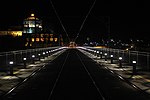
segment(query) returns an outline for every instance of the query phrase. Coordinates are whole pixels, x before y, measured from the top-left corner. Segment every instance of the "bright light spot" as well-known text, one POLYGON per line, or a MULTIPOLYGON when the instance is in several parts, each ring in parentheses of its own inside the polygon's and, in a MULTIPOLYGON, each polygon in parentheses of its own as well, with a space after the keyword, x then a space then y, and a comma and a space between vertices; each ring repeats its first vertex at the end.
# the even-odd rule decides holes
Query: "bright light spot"
POLYGON ((32 58, 36 57, 34 56, 36 55, 32 55, 32 58))
POLYGON ((34 16, 33 12, 31 15, 32 16, 34 16))
POLYGON ((24 62, 26 59, 27 58, 23 58, 24 62))
POLYGON ((124 50, 128 51, 130 49, 127 48, 124 50))
POLYGON ((10 61, 9 64, 12 65, 13 63, 13 61, 10 61))
POLYGON ((119 57, 119 60, 122 60, 122 57, 119 57))
POLYGON ((131 62, 135 64, 136 62, 137 61, 133 61, 131 62))

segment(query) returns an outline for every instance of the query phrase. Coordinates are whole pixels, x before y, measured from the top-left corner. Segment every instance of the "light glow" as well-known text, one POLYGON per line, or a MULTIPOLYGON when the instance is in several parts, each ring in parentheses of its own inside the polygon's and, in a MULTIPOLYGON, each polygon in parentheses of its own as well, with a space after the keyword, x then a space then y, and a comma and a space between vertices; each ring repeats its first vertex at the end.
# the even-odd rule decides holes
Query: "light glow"
POLYGON ((10 61, 9 64, 11 65, 15 62, 12 61, 10 61))

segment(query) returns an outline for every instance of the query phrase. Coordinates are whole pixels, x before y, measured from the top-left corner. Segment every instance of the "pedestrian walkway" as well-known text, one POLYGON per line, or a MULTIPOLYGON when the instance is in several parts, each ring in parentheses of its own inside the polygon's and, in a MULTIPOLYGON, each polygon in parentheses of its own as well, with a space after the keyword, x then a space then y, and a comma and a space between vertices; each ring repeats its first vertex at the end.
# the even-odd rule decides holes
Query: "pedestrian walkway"
POLYGON ((14 67, 13 71, 13 75, 9 75, 8 73, 4 72, 0 72, 0 96, 10 92, 11 91, 19 85, 23 83, 21 82, 24 82, 33 75, 47 64, 51 62, 50 61, 54 60, 57 56, 63 52, 64 51, 60 51, 56 53, 55 53, 50 56, 46 57, 42 59, 39 60, 41 61, 35 61, 35 63, 33 64, 29 64, 25 67, 27 68, 23 68, 23 64, 21 67, 21 65, 14 67))
MULTIPOLYGON (((135 73, 133 73, 133 66, 129 65, 125 63, 122 64, 122 67, 120 67, 118 63, 113 63, 112 65, 110 60, 105 61, 105 59, 101 59, 98 57, 94 56, 94 55, 84 51, 81 51, 91 58, 101 65, 105 67, 104 68, 108 69, 111 73, 115 74, 121 79, 126 81, 134 87, 139 89, 149 94, 150 94, 150 72, 146 71, 137 70, 137 72, 135 73)), ((115 60, 114 62, 116 62, 115 60)))
MULTIPOLYGON (((116 74, 119 78, 123 80, 127 80, 130 84, 136 88, 138 88, 149 94, 150 94, 150 72, 142 71, 137 71, 136 75, 135 73, 134 75, 132 69, 134 67, 127 65, 129 64, 122 64, 122 65, 121 69, 117 63, 110 64, 110 60, 105 61, 105 59, 101 59, 89 53, 82 50, 83 54, 84 53, 91 58, 101 65, 103 66, 107 69, 114 74, 116 74)), ((14 74, 13 76, 9 76, 8 74, 4 72, 0 72, 0 96, 12 90, 19 84, 24 81, 26 81, 29 77, 33 75, 39 70, 47 64, 54 59, 60 54, 62 53, 62 51, 60 52, 54 53, 54 54, 50 56, 45 58, 46 59, 41 59, 40 61, 36 61, 35 64, 28 64, 26 69, 20 68, 19 67, 15 69, 14 70, 14 74)))

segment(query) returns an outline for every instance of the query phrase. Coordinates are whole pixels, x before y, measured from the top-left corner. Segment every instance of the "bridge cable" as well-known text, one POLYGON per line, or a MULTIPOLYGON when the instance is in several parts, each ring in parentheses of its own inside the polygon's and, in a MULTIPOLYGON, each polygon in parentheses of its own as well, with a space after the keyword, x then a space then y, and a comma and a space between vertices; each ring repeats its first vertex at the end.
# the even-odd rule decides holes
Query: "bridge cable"
POLYGON ((89 15, 94 6, 96 2, 96 0, 95 0, 92 5, 84 20, 83 19, 83 23, 82 23, 78 33, 77 34, 77 35, 74 41, 75 42, 77 38, 78 38, 81 31, 85 22, 87 19, 87 18, 89 15))
POLYGON ((62 23, 62 22, 54 6, 51 0, 50 0, 52 7, 60 23, 63 29, 67 36, 69 40, 70 43, 70 39, 68 34, 63 24, 62 23))

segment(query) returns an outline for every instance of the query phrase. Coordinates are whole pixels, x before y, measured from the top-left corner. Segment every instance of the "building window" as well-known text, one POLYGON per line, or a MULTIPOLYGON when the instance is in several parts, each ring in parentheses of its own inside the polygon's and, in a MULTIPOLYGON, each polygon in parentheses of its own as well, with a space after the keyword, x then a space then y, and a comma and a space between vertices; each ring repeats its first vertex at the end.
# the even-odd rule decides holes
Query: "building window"
POLYGON ((33 43, 35 41, 33 37, 32 40, 33 43))
POLYGON ((36 41, 39 42, 40 40, 40 38, 36 38, 36 41))
POLYGON ((54 38, 54 41, 57 42, 58 40, 58 38, 54 38))
POLYGON ((53 40, 53 38, 50 38, 51 43, 53 40))

